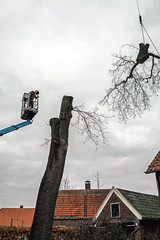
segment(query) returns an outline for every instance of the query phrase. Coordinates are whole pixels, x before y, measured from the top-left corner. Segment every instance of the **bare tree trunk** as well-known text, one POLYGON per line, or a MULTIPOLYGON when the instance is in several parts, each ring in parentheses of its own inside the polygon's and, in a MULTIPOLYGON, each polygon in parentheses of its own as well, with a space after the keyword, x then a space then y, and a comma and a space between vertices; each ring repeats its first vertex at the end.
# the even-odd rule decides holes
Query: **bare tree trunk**
POLYGON ((69 96, 64 96, 62 102, 60 114, 59 118, 53 118, 50 120, 51 132, 51 145, 50 150, 47 167, 41 182, 40 186, 36 205, 35 212, 30 234, 30 240, 50 240, 51 236, 54 214, 55 206, 58 192, 63 173, 63 172, 68 145, 68 131, 71 117, 72 105, 73 98, 69 96))

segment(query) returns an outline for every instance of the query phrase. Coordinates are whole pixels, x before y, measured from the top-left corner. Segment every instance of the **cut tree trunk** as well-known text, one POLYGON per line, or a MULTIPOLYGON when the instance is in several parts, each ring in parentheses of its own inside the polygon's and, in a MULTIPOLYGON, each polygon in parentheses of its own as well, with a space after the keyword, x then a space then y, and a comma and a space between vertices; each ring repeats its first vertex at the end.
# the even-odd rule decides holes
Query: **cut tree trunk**
POLYGON ((66 156, 67 152, 68 144, 68 133, 71 117, 72 105, 73 97, 69 96, 64 96, 62 101, 60 114, 59 118, 54 118, 50 119, 51 133, 51 142, 50 151, 48 159, 48 163, 43 177, 40 186, 36 205, 35 212, 30 234, 30 240, 50 240, 51 238, 52 229, 54 216, 54 212, 56 203, 57 196, 63 173, 66 156))

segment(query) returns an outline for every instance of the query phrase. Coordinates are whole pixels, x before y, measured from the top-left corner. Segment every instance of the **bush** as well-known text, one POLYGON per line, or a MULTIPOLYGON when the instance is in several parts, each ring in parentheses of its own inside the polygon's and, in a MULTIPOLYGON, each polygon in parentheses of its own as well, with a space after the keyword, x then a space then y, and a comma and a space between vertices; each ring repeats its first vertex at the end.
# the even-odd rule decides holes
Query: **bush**
MULTIPOLYGON (((30 228, 20 227, 6 227, 0 226, 0 240, 28 240, 29 238, 30 232, 30 228)), ((73 240, 76 238, 76 240, 78 239, 77 237, 79 237, 80 231, 78 228, 70 228, 66 227, 62 228, 58 227, 53 227, 52 232, 52 240, 73 240)))

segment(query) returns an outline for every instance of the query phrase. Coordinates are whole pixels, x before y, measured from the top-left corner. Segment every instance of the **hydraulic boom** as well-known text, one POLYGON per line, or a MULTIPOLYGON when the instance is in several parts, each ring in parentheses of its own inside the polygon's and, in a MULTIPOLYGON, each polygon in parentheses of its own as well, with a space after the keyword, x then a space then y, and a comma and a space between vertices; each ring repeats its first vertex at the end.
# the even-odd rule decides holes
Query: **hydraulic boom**
POLYGON ((31 122, 33 121, 28 120, 27 121, 14 125, 11 126, 3 129, 1 130, 0 131, 0 136, 4 136, 3 135, 13 131, 18 130, 18 129, 26 126, 33 123, 31 122))

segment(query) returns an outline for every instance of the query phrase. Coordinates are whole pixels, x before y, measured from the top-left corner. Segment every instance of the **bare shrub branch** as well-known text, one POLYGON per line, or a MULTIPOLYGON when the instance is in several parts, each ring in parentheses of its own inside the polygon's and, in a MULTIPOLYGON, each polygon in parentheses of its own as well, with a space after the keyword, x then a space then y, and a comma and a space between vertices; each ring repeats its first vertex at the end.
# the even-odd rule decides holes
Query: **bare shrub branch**
POLYGON ((104 105, 108 105, 108 109, 116 113, 121 121, 126 121, 130 117, 134 117, 137 115, 141 115, 143 111, 144 111, 150 108, 150 99, 153 95, 157 96, 160 88, 160 56, 148 52, 149 59, 144 63, 140 64, 132 59, 136 59, 137 53, 137 48, 133 45, 124 45, 121 50, 119 54, 114 54, 113 56, 115 60, 113 64, 112 63, 113 68, 109 72, 112 82, 112 87, 108 88, 104 97, 99 104, 104 105), (123 53, 124 47, 128 52, 123 53))

